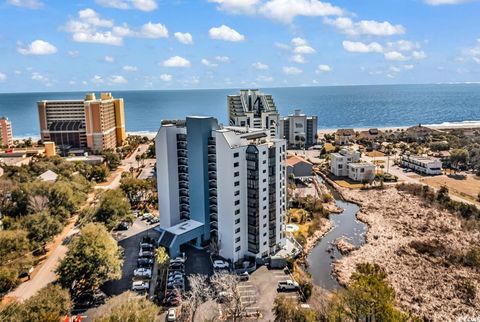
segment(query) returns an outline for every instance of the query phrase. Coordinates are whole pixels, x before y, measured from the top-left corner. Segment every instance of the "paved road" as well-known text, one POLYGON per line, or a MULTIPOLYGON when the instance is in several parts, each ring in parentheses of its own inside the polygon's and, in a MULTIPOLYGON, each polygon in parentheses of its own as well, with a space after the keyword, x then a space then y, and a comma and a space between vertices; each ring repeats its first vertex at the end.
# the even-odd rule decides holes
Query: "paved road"
MULTIPOLYGON (((26 300, 37 293, 41 289, 50 283, 56 280, 55 270, 60 262, 64 257, 68 249, 67 245, 60 242, 50 254, 47 259, 39 268, 37 273, 29 280, 21 284, 13 291, 5 296, 8 298, 15 298, 21 301, 26 300)), ((67 236, 62 240, 70 240, 71 237, 78 232, 79 229, 73 228, 73 224, 64 228, 67 230, 63 236, 67 236)))
MULTIPOLYGON (((96 185, 94 189, 115 189, 119 187, 122 173, 130 171, 130 168, 139 166, 137 161, 135 159, 136 156, 144 153, 148 150, 149 144, 140 144, 137 150, 133 152, 131 156, 121 161, 121 164, 115 172, 111 173, 107 183, 101 183, 96 185)), ((151 161, 155 162, 155 159, 148 159, 151 161)))

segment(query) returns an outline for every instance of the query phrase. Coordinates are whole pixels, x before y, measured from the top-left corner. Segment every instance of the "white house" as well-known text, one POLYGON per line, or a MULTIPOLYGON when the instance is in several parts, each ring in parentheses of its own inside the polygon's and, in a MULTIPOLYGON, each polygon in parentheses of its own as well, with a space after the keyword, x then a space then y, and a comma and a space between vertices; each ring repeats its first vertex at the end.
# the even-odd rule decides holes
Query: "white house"
POLYGON ((335 134, 335 143, 340 146, 350 145, 353 141, 355 138, 356 132, 352 129, 338 129, 335 134))
POLYGON ((440 159, 435 158, 431 157, 427 157, 416 155, 408 155, 406 154, 402 156, 401 164, 402 166, 424 174, 429 175, 438 175, 442 174, 442 163, 440 159))
POLYGON ((349 149, 343 149, 338 153, 331 153, 330 156, 330 172, 336 176, 348 176, 348 171, 347 164, 357 162, 360 160, 360 152, 349 149))
POLYGON ((353 180, 361 182, 365 180, 368 181, 372 181, 375 177, 376 168, 374 164, 367 162, 362 162, 360 163, 349 163, 347 166, 348 177, 353 180))

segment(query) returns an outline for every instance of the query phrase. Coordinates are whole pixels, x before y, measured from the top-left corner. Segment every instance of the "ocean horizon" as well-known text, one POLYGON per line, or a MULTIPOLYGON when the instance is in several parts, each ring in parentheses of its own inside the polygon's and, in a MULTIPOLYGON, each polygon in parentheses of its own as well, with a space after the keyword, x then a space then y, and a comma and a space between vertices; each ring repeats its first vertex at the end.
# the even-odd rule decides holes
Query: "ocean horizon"
MULTIPOLYGON (((365 85, 304 87, 260 88, 262 92, 271 94, 281 115, 291 114, 296 109, 301 109, 308 115, 318 115, 318 129, 386 127, 403 127, 418 124, 437 126, 476 124, 480 125, 480 84, 365 85)), ((162 119, 181 119, 188 115, 205 115, 217 117, 221 123, 228 124, 227 115, 227 95, 238 93, 239 89, 206 89, 180 90, 133 90, 111 91, 114 97, 124 97, 127 132, 147 135, 151 135, 157 132, 162 119)), ((66 92, 0 93, 0 116, 6 116, 11 120, 15 138, 39 138, 38 115, 36 102, 40 100, 69 99, 83 99, 86 91, 66 92)), ((98 95, 101 91, 93 91, 98 95)))

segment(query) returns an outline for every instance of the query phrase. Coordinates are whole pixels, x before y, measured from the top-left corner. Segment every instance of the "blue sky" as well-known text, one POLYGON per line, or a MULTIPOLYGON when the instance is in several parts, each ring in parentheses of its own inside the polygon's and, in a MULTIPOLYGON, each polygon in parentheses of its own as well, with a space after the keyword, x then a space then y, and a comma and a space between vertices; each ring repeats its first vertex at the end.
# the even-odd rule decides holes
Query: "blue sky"
POLYGON ((0 92, 95 90, 213 88, 420 83, 480 82, 480 0, 341 0, 326 2, 311 0, 87 0, 80 1, 50 0, 0 0, 0 92))

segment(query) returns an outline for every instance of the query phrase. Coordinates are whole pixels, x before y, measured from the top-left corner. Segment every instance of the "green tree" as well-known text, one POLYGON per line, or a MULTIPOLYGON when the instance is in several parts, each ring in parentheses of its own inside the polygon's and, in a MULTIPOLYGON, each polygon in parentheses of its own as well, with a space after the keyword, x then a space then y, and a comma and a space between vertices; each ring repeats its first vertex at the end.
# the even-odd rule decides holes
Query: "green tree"
POLYGON ((468 160, 469 156, 469 152, 465 149, 462 148, 458 149, 453 149, 450 153, 450 160, 455 169, 458 169, 459 165, 466 164, 468 160))
POLYGON ((349 286, 343 291, 334 294, 330 304, 331 308, 328 315, 329 321, 389 321, 394 322, 407 321, 407 316, 394 307, 395 299, 395 294, 393 289, 386 280, 386 274, 382 268, 376 264, 365 263, 357 266, 357 271, 352 275, 349 286))
POLYGON ((35 295, 27 300, 23 303, 15 302, 10 303, 0 308, 0 321, 11 322, 28 322, 32 321, 53 322, 61 321, 64 317, 70 313, 72 306, 70 295, 67 290, 63 289, 57 285, 50 284, 41 290, 35 295))
POLYGON ((133 219, 131 213, 131 207, 122 190, 116 189, 114 190, 108 190, 102 193, 100 197, 100 203, 94 217, 95 221, 104 223, 107 229, 111 230, 117 227, 121 221, 132 221, 133 219))
POLYGON ((117 298, 111 300, 97 310, 98 312, 93 318, 93 322, 149 322, 158 321, 159 308, 150 301, 144 298, 138 298, 135 293, 127 292, 121 295, 117 298))
POLYGON ((272 310, 275 316, 275 321, 290 322, 312 322, 317 321, 317 316, 316 312, 310 309, 304 309, 298 307, 298 302, 291 299, 283 295, 280 295, 275 298, 274 303, 272 310))
POLYGON ((65 257, 60 264, 57 270, 60 284, 71 291, 72 295, 76 296, 81 293, 98 289, 101 284, 108 280, 120 278, 122 261, 117 243, 102 224, 89 223, 81 231, 79 236, 74 239, 65 257))
POLYGON ((120 157, 118 153, 110 152, 106 152, 102 154, 107 165, 110 170, 116 170, 121 163, 121 161, 120 157))
POLYGON ((27 237, 31 241, 35 248, 40 248, 44 249, 47 243, 53 239, 53 237, 61 232, 63 226, 58 219, 57 219, 45 212, 41 212, 43 213, 29 215, 25 218, 22 224, 25 229, 28 233, 27 237))
POLYGON ((121 188, 124 192, 129 200, 132 206, 137 206, 141 203, 151 199, 152 192, 153 188, 151 181, 145 180, 130 177, 126 177, 121 180, 121 188))

